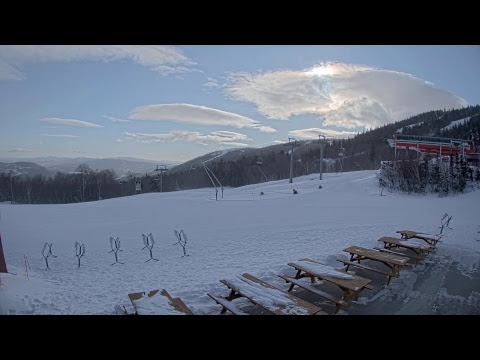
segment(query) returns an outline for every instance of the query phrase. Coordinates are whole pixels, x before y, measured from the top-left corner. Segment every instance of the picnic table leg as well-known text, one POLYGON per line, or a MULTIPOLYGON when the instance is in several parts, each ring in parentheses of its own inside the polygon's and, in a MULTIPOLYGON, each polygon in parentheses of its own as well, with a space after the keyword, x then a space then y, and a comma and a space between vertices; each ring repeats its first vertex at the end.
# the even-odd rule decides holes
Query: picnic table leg
MULTIPOLYGON (((301 277, 301 270, 297 270, 295 277, 295 279, 300 279, 301 277)), ((292 291, 295 285, 296 284, 292 283, 291 284, 289 287, 287 291, 290 292, 292 291)))
POLYGON ((355 255, 357 256, 352 256, 351 262, 352 261, 357 261, 359 265, 362 262, 360 261, 366 259, 365 257, 360 255, 355 255))
POLYGON ((391 265, 390 263, 382 261, 382 263, 395 273, 395 271, 396 265, 391 265))
MULTIPOLYGON (((350 257, 349 261, 351 262, 358 261, 359 264, 360 262, 359 256, 356 257, 356 255, 352 253, 350 256, 350 257)), ((350 264, 348 264, 345 266, 345 270, 347 273, 350 266, 350 264)))
MULTIPOLYGON (((401 269, 402 269, 402 265, 395 265, 393 269, 394 270, 394 274, 397 274, 399 277, 400 273, 401 269)), ((407 264, 409 263, 405 264, 405 265, 409 265, 407 264)))
MULTIPOLYGON (((226 300, 231 301, 237 297, 236 295, 236 291, 232 289, 231 290, 229 294, 226 298, 226 300)), ((221 314, 225 313, 228 309, 226 307, 222 306, 220 313, 221 314)))
POLYGON ((362 290, 355 291, 351 291, 346 289, 342 289, 343 291, 343 295, 342 300, 347 303, 350 303, 351 299, 354 298, 356 299, 354 300, 358 300, 359 295, 361 291, 362 290))
POLYGON ((417 266, 419 259, 417 258, 423 256, 425 258, 428 253, 426 254, 425 255, 422 251, 418 251, 414 249, 410 249, 419 257, 415 258, 415 267, 417 266))
POLYGON ((397 265, 393 264, 393 265, 389 263, 385 262, 381 262, 385 265, 391 270, 390 275, 387 275, 388 279, 387 280, 387 286, 388 286, 390 282, 392 277, 399 273, 399 268, 397 265))
POLYGON ((356 301, 358 298, 358 294, 355 292, 349 292, 348 290, 344 289, 343 290, 344 296, 343 294, 342 300, 348 303, 350 302, 350 298, 355 297, 356 301))

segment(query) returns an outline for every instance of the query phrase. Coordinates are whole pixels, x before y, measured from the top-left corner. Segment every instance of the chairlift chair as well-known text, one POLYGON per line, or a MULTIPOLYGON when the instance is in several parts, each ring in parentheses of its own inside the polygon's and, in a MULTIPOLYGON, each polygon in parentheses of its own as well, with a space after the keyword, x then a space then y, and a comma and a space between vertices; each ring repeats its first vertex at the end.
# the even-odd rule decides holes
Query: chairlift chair
POLYGON ((256 162, 257 165, 262 165, 263 163, 263 159, 260 157, 259 157, 256 162))

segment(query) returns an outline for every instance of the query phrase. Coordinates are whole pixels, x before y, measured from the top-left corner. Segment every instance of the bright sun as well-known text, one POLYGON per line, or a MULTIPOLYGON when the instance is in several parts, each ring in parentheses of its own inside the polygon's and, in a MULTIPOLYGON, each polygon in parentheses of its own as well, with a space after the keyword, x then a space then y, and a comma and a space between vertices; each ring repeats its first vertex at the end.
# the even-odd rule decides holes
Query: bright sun
POLYGON ((309 71, 314 75, 320 76, 329 75, 333 75, 335 71, 333 70, 335 70, 333 66, 329 64, 325 65, 320 65, 313 68, 309 71))

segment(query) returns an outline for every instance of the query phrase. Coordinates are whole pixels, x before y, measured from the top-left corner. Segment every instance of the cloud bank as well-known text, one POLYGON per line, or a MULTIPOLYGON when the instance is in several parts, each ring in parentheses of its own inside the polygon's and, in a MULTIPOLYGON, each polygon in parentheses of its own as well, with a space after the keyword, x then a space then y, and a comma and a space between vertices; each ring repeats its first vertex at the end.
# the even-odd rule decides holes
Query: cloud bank
POLYGON ((55 118, 44 118, 40 120, 43 121, 54 124, 58 124, 71 126, 82 127, 103 128, 103 126, 92 123, 73 119, 55 118))
POLYGON ((229 75, 224 91, 233 100, 248 102, 255 105, 259 113, 270 119, 283 120, 291 120, 293 116, 306 115, 317 115, 322 121, 324 126, 334 126, 347 129, 374 128, 432 110, 458 108, 470 105, 464 99, 438 88, 433 84, 402 72, 377 69, 365 66, 336 63, 323 63, 310 69, 299 71, 284 70, 259 73, 233 73, 229 75))
POLYGON ((206 135, 199 132, 181 131, 172 131, 172 132, 161 134, 156 134, 134 133, 124 132, 125 139, 136 141, 136 142, 148 144, 148 143, 183 142, 195 143, 203 145, 208 145, 209 143, 213 143, 238 147, 245 147, 249 145, 243 141, 253 141, 243 134, 227 131, 216 131, 206 135))
POLYGON ((129 60, 164 75, 185 73, 195 71, 193 67, 195 63, 182 54, 179 49, 172 46, 144 45, 0 45, 0 80, 25 80, 26 76, 21 69, 26 64, 45 62, 101 61, 106 62, 125 60, 129 60))
POLYGON ((42 136, 49 137, 66 138, 78 138, 80 137, 75 135, 71 135, 65 134, 66 135, 57 134, 39 134, 42 136))
POLYGON ((319 135, 323 135, 326 138, 336 138, 338 139, 351 138, 358 134, 356 132, 340 131, 333 130, 324 128, 311 128, 307 129, 294 130, 289 132, 289 136, 291 136, 300 139, 315 139, 319 140, 320 139, 319 135))
POLYGON ((148 105, 139 107, 133 110, 128 119, 135 120, 166 121, 173 121, 191 124, 200 125, 228 126, 238 128, 251 128, 268 133, 277 132, 271 127, 263 125, 257 121, 251 119, 237 114, 207 107, 188 104, 159 104, 155 105, 148 105))

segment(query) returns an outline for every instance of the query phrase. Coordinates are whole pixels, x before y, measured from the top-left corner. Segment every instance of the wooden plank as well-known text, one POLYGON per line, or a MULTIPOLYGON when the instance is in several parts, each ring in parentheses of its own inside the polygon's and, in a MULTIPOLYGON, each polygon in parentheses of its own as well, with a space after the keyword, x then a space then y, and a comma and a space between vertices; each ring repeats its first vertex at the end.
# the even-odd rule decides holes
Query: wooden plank
POLYGON ((233 302, 221 297, 213 295, 214 294, 208 293, 207 294, 207 295, 220 305, 231 312, 235 315, 248 315, 248 314, 239 309, 233 302))
POLYGON ((377 240, 383 242, 386 246, 395 247, 401 247, 412 250, 413 251, 419 253, 417 252, 427 253, 432 251, 436 248, 428 244, 415 244, 408 241, 409 240, 395 238, 393 237, 384 236, 377 240))
POLYGON ((161 294, 162 295, 167 297, 170 301, 171 305, 179 311, 184 313, 188 315, 194 315, 193 311, 183 302, 183 300, 178 297, 174 298, 170 295, 166 289, 162 289, 161 294))
POLYGON ((345 264, 346 265, 348 265, 363 269, 372 271, 386 275, 390 277, 392 276, 399 277, 399 274, 397 273, 388 272, 383 270, 367 266, 363 264, 357 262, 353 262, 343 259, 336 259, 336 260, 345 264))
MULTIPOLYGON (((176 310, 187 315, 194 315, 194 314, 183 301, 179 298, 174 298, 170 295, 166 289, 161 290, 157 289, 149 292, 150 293, 143 292, 129 293, 128 296, 130 299, 134 308, 136 309, 135 302, 136 301, 146 296, 150 298, 156 295, 160 290, 160 295, 168 298, 168 303, 176 310)), ((138 315, 138 310, 137 313, 138 315)))
MULTIPOLYGON (((363 287, 370 290, 373 290, 375 287, 370 283, 366 285, 363 287)), ((342 272, 348 273, 345 269, 335 269, 342 272)), ((362 278, 361 277, 355 274, 354 276, 358 278, 362 278)))
POLYGON ((286 275, 281 274, 277 276, 279 276, 287 282, 292 283, 314 294, 326 299, 335 303, 336 309, 334 315, 338 312, 341 307, 345 307, 350 304, 340 299, 329 293, 319 289, 300 280, 290 277, 286 275))
POLYGON ((355 275, 346 273, 347 272, 332 268, 333 271, 337 271, 342 274, 348 274, 349 278, 340 278, 336 276, 332 275, 328 275, 328 273, 321 273, 317 271, 313 268, 307 265, 309 262, 318 263, 309 259, 305 259, 294 262, 287 263, 288 265, 294 267, 298 271, 303 271, 302 277, 315 277, 325 281, 327 281, 338 286, 343 289, 347 289, 350 291, 355 291, 360 288, 363 288, 373 280, 369 279, 355 275))
POLYGON ((442 236, 442 235, 436 236, 438 237, 433 237, 433 235, 429 234, 421 233, 413 231, 407 230, 401 230, 396 233, 400 233, 402 238, 406 240, 414 238, 423 240, 424 241, 433 247, 436 248, 437 243, 439 242, 442 236))
POLYGON ((440 237, 434 237, 434 235, 426 233, 418 232, 410 230, 399 230, 395 232, 398 233, 402 235, 402 237, 409 238, 417 238, 422 239, 428 242, 433 242, 434 244, 440 241, 440 237))
POLYGON ((326 315, 327 313, 317 306, 309 303, 286 292, 271 285, 266 282, 247 273, 245 273, 240 276, 230 280, 225 279, 219 280, 232 290, 228 300, 232 300, 232 297, 242 296, 250 300, 251 302, 276 315, 326 315))
POLYGON ((149 297, 151 297, 155 295, 159 290, 153 290, 149 292, 148 295, 144 292, 129 293, 128 296, 129 297, 131 301, 139 300, 140 299, 146 295, 149 297))
POLYGON ((305 282, 288 276, 283 274, 279 274, 278 276, 285 280, 287 282, 293 283, 294 284, 302 288, 322 297, 333 302, 342 306, 347 306, 348 304, 344 301, 340 299, 329 293, 319 289, 305 282))
POLYGON ((343 251, 373 260, 396 265, 403 266, 408 262, 408 259, 402 256, 387 253, 383 253, 377 250, 362 247, 358 246, 351 246, 344 249, 343 251))
MULTIPOLYGON (((421 260, 425 259, 425 255, 420 255, 415 253, 413 254, 408 254, 391 250, 383 248, 377 247, 372 248, 374 249, 383 252, 385 252, 398 255, 401 256, 417 259, 417 260, 421 260)), ((412 265, 407 263, 406 265, 412 265)))
POLYGON ((428 235, 432 236, 431 234, 427 233, 419 232, 411 230, 399 230, 395 232, 397 233, 408 236, 413 235, 428 235))
MULTIPOLYGON (((248 273, 245 273, 241 276, 251 281, 260 285, 278 292, 296 304, 297 307, 302 308, 307 311, 309 315, 328 315, 319 307, 282 290, 277 288, 270 284, 248 273)), ((285 312, 281 313, 285 315, 285 312)))
POLYGON ((130 306, 131 307, 126 307, 128 306, 118 304, 114 306, 117 315, 136 315, 136 310, 130 306))

